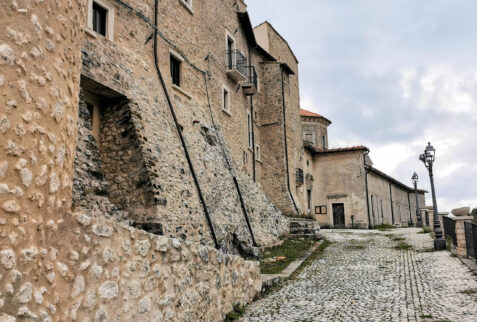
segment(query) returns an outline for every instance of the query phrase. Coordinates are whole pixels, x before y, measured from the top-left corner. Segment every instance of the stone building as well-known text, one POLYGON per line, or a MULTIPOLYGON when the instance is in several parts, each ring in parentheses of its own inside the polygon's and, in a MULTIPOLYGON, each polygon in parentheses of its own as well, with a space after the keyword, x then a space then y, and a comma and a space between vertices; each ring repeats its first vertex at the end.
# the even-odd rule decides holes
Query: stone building
MULTIPOLYGON (((349 225, 348 215, 355 214, 356 224, 365 225, 367 219, 405 221, 404 197, 395 181, 392 186, 397 212, 371 215, 363 194, 363 176, 369 176, 370 204, 386 198, 380 180, 390 180, 364 163, 366 148, 341 153, 328 148, 327 127, 331 122, 322 117, 300 115, 298 61, 287 42, 267 21, 253 29, 243 0, 141 0, 137 1, 121 0, 16 0, 1 3, 0 24, 5 32, 0 34, 0 233, 0 320, 28 319, 50 321, 163 320, 194 321, 206 319, 221 320, 234 304, 250 302, 261 288, 259 266, 237 255, 255 255, 259 246, 273 245, 289 230, 288 216, 333 208, 334 199, 344 204, 345 224, 349 225), (350 171, 355 174, 347 183, 350 171)), ((331 224, 329 215, 315 214, 320 223, 331 224)))
MULTIPOLYGON (((370 151, 366 146, 360 146, 341 148, 328 148, 328 141, 327 128, 331 123, 328 119, 318 114, 302 109, 301 114, 303 129, 303 139, 307 157, 304 165, 305 173, 303 185, 307 190, 306 196, 308 213, 313 214, 322 227, 350 227, 365 228, 385 224, 405 226, 416 222, 416 206, 414 189, 404 184, 375 168, 369 155, 370 151), (307 181, 313 181, 315 188, 310 186, 307 181)), ((425 208, 425 190, 418 189, 418 208, 425 208)))
POLYGON ((220 0, 201 2, 191 0, 141 1, 107 0, 69 1, 32 1, 20 0, 1 4, 0 23, 5 32, 0 35, 0 87, 1 91, 0 130, 3 144, 0 153, 0 320, 24 319, 100 321, 111 320, 220 320, 235 304, 249 302, 260 289, 259 266, 236 255, 255 254, 257 247, 275 244, 280 236, 288 232, 288 220, 280 211, 299 212, 294 200, 294 171, 302 150, 297 71, 297 62, 286 42, 267 24, 253 31, 244 1, 220 0), (274 186, 287 200, 275 199, 274 186))

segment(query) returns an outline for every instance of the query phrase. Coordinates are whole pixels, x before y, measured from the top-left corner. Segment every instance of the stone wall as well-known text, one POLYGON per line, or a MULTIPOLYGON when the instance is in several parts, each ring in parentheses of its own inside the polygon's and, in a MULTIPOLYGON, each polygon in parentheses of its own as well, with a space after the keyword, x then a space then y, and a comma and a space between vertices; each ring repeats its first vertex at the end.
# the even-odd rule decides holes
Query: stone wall
POLYGON ((169 320, 186 321, 196 321, 201 319, 222 320, 235 304, 250 302, 260 290, 261 286, 258 264, 235 256, 228 255, 206 246, 150 234, 100 217, 95 218, 82 214, 69 214, 65 218, 48 224, 45 234, 49 245, 33 246, 24 250, 2 249, 1 254, 3 285, 2 312, 6 315, 50 321, 77 321, 91 320, 100 321, 119 320, 123 321, 135 319, 153 321, 169 320), (43 266, 44 274, 36 275, 29 269, 43 266))
MULTIPOLYGON (((250 102, 233 80, 224 73, 221 58, 225 57, 225 30, 234 34, 238 48, 247 53, 247 42, 231 1, 221 2, 217 8, 223 15, 211 15, 211 11, 206 10, 207 4, 196 3, 193 16, 183 8, 178 1, 165 1, 160 4, 160 21, 164 36, 169 42, 159 37, 158 61, 196 174, 214 230, 222 247, 232 252, 237 252, 236 243, 249 247, 253 244, 233 177, 240 178, 240 191, 256 191, 256 195, 248 195, 243 198, 245 209, 254 209, 248 214, 253 230, 257 230, 255 238, 260 245, 273 244, 287 228, 287 222, 248 175, 242 173, 251 174, 251 152, 248 148, 247 135, 247 113, 250 109, 250 102), (182 79, 180 90, 171 84, 169 72, 169 56, 171 50, 187 58, 181 65, 182 79), (223 83, 231 90, 231 115, 222 112, 221 93, 223 83), (184 25, 177 22, 190 20, 210 21, 214 27, 213 34, 202 23, 192 30, 184 30, 184 25), (200 48, 192 41, 194 37, 202 40, 200 48), (242 160, 243 150, 249 154, 246 164, 242 160), (209 77, 196 69, 201 69, 208 72, 209 77)), ((94 37, 89 33, 83 48, 83 76, 128 98, 146 167, 155 190, 154 197, 161 201, 148 214, 148 220, 162 224, 165 235, 213 245, 210 233, 181 143, 154 66, 154 59, 152 47, 143 43, 151 33, 150 26, 131 12, 117 6, 114 43, 102 37, 94 37)), ((149 0, 143 8, 139 4, 135 9, 150 13, 153 2, 149 0)), ((253 60, 258 60, 257 55, 253 54, 253 60)))

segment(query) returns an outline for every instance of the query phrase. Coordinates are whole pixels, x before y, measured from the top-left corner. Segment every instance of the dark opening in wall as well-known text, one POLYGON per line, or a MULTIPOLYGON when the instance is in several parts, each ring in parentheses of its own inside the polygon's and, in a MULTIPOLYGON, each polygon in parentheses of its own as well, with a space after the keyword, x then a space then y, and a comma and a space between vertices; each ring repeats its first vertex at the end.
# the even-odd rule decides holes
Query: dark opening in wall
POLYGON ((150 218, 151 207, 158 204, 154 195, 153 187, 143 155, 141 140, 136 128, 131 111, 131 104, 125 97, 94 82, 82 79, 79 109, 77 152, 75 162, 75 175, 73 187, 73 210, 80 212, 86 212, 93 215, 100 215, 113 216, 118 219, 131 221, 136 227, 158 234, 162 234, 162 224, 147 222, 150 218))

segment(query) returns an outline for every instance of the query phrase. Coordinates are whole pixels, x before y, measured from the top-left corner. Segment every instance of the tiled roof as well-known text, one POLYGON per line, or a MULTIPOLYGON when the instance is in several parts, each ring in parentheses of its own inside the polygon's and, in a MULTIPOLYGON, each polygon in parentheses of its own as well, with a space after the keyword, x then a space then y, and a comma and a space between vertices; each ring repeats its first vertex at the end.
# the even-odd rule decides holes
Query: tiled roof
POLYGON ((301 109, 300 110, 300 114, 301 116, 314 117, 323 117, 322 115, 315 113, 312 112, 307 110, 301 109))
POLYGON ((360 145, 360 146, 347 147, 341 148, 322 149, 317 150, 317 153, 330 153, 343 152, 362 151, 369 151, 369 149, 365 146, 360 145))
POLYGON ((303 117, 309 117, 316 118, 320 118, 325 120, 331 124, 331 121, 323 116, 319 114, 306 110, 302 109, 300 109, 300 115, 303 117))

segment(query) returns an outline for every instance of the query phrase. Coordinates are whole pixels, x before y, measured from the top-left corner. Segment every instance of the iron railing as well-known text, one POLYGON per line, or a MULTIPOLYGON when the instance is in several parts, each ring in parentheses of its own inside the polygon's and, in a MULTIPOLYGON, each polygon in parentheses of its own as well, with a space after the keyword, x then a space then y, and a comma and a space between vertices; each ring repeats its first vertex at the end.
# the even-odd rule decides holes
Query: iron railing
POLYGON ((471 257, 475 259, 477 264, 477 224, 470 222, 465 221, 464 223, 465 235, 467 252, 467 256, 471 257))
POLYGON ((443 216, 443 225, 445 238, 451 238, 454 245, 457 246, 457 240, 455 228, 455 222, 452 218, 445 216, 443 216))
POLYGON ((257 74, 254 66, 246 66, 246 72, 245 76, 247 77, 246 83, 250 83, 254 84, 255 88, 257 88, 257 74))
POLYGON ((247 59, 239 50, 235 49, 233 50, 227 50, 226 53, 226 69, 229 70, 235 70, 239 71, 242 75, 247 76, 247 59))

